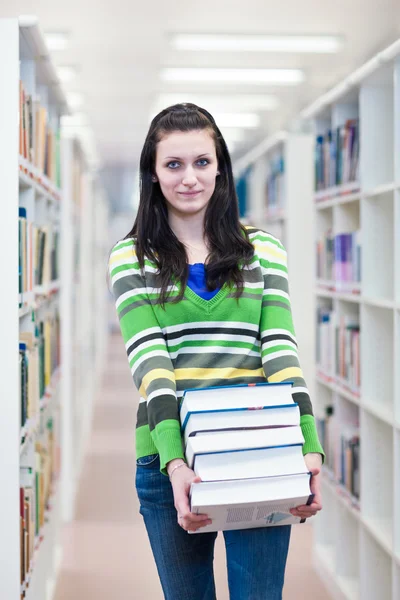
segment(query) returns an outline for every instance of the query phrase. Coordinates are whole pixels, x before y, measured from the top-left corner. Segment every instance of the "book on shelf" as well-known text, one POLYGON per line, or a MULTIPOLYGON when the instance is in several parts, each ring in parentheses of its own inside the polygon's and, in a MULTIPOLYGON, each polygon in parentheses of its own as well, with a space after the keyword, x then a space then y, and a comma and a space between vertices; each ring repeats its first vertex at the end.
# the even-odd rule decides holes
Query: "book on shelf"
POLYGON ((361 234, 360 230, 349 233, 341 233, 333 236, 332 231, 328 230, 316 244, 317 256, 317 279, 332 281, 338 291, 352 291, 352 284, 359 284, 361 281, 361 234))
POLYGON ((53 374, 60 363, 60 327, 59 316, 56 314, 41 321, 33 321, 34 332, 20 332, 19 337, 20 399, 20 423, 23 434, 25 425, 38 417, 40 410, 40 400, 44 396, 46 388, 50 383, 53 374))
POLYGON ((20 307, 27 301, 29 302, 29 293, 33 291, 36 286, 42 286, 51 282, 59 279, 59 265, 60 237, 58 229, 51 225, 38 226, 28 220, 26 208, 21 207, 19 209, 19 283, 20 307))
POLYGON ((223 386, 185 391, 180 411, 180 415, 185 442, 186 461, 201 479, 201 483, 193 484, 191 491, 191 507, 194 512, 206 512, 214 522, 199 532, 301 523, 289 512, 291 508, 311 501, 310 478, 302 452, 304 440, 300 425, 300 413, 297 405, 293 400, 291 382, 278 384, 264 383, 250 385, 223 386), (291 478, 303 474, 302 483, 298 488, 294 485, 291 478), (274 494, 279 489, 283 495, 278 498, 274 494), (289 490, 303 491, 293 496, 289 490), (239 494, 231 494, 234 488, 239 494), (249 422, 248 416, 254 417, 249 422), (301 502, 296 502, 301 495, 301 502))
POLYGON ((337 383, 342 387, 346 387, 355 394, 359 394, 361 383, 360 360, 360 328, 358 316, 343 314, 339 315, 331 309, 320 306, 317 310, 317 338, 316 343, 317 363, 324 374, 335 378, 337 383))
POLYGON ((352 423, 347 420, 339 424, 333 405, 328 405, 325 409, 325 417, 317 419, 317 427, 320 439, 325 451, 325 465, 333 475, 335 482, 340 484, 350 495, 359 500, 360 496, 360 442, 359 427, 358 423, 352 423))
POLYGON ((341 315, 336 330, 336 375, 340 383, 348 386, 356 393, 358 393, 361 385, 360 366, 360 331, 359 318, 354 316, 346 315, 341 315))
POLYGON ((329 129, 323 135, 317 135, 315 153, 315 186, 316 190, 321 190, 351 182, 357 181, 359 174, 359 119, 348 119, 345 124, 333 129, 329 129))
POLYGON ((33 456, 30 464, 21 464, 20 469, 20 533, 21 543, 20 547, 21 557, 21 584, 30 585, 27 577, 33 567, 33 559, 35 550, 39 542, 46 520, 46 515, 54 484, 59 475, 60 466, 59 453, 59 442, 55 434, 55 419, 54 415, 47 418, 35 443, 33 456))
POLYGON ((41 105, 39 98, 34 98, 27 91, 23 81, 20 81, 19 92, 19 152, 22 157, 36 168, 59 188, 61 187, 60 150, 60 130, 58 119, 52 119, 47 109, 41 105))
POLYGON ((285 203, 285 168, 283 156, 279 156, 270 161, 270 171, 267 179, 266 188, 266 199, 267 215, 272 216, 279 214, 284 209, 285 203))

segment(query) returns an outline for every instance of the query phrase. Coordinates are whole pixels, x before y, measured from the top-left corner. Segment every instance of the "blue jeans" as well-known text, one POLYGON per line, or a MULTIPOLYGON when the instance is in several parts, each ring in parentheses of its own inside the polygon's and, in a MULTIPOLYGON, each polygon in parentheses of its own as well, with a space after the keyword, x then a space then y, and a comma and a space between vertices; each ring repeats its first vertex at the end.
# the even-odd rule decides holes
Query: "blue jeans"
MULTIPOLYGON (((217 533, 189 534, 178 525, 171 484, 168 478, 161 473, 158 454, 142 458, 137 460, 136 487, 140 504, 140 514, 143 516, 164 593, 165 600, 216 600, 213 566, 214 548, 217 533)), ((281 600, 291 530, 291 526, 280 526, 224 532, 226 551, 230 600, 281 600)))

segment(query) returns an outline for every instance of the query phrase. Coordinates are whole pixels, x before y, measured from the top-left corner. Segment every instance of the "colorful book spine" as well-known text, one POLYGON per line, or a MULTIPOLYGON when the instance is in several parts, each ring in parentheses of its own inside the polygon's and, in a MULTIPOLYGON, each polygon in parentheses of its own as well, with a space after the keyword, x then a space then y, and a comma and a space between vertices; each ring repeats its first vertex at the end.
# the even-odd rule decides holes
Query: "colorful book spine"
POLYGON ((39 101, 33 100, 31 95, 27 93, 24 83, 20 80, 19 93, 19 150, 20 156, 33 166, 54 183, 57 187, 61 188, 60 147, 60 129, 57 121, 52 121, 47 109, 41 105, 39 101))
POLYGON ((360 499, 360 441, 359 428, 358 424, 351 425, 346 422, 339 425, 333 406, 330 405, 325 408, 325 415, 321 418, 317 419, 317 427, 320 439, 325 451, 325 466, 329 469, 335 480, 339 484, 347 491, 349 495, 358 500, 360 499))
POLYGON ((349 292, 353 291, 353 284, 359 284, 361 281, 361 238, 360 231, 355 231, 351 233, 344 233, 333 236, 329 229, 321 239, 317 241, 316 247, 317 257, 317 277, 318 279, 331 281, 338 291, 345 291, 349 292))
POLYGON ((59 412, 54 416, 49 416, 42 425, 39 437, 35 445, 33 462, 32 466, 20 466, 20 527, 21 569, 21 584, 28 584, 28 575, 34 566, 33 561, 35 550, 40 543, 43 527, 46 521, 46 513, 49 509, 53 490, 60 473, 60 452, 59 437, 55 426, 59 412))
POLYGON ((284 209, 285 203, 285 168, 283 156, 279 156, 270 162, 270 171, 266 185, 266 200, 267 216, 273 216, 278 214, 284 209))
POLYGON ((317 363, 322 374, 335 380, 337 384, 357 395, 360 393, 361 380, 360 363, 360 326, 357 318, 344 315, 338 316, 334 311, 320 307, 317 310, 317 338, 316 343, 317 363))
POLYGON ((43 321, 34 322, 35 334, 24 332, 20 333, 19 355, 20 377, 20 422, 23 438, 27 424, 34 421, 40 414, 40 401, 44 396, 47 387, 50 383, 53 375, 60 363, 60 323, 59 316, 55 315, 43 321))
POLYGON ((333 130, 329 130, 324 134, 318 135, 316 139, 315 156, 315 188, 317 191, 344 184, 356 181, 358 180, 359 150, 359 119, 348 119, 345 124, 333 130))

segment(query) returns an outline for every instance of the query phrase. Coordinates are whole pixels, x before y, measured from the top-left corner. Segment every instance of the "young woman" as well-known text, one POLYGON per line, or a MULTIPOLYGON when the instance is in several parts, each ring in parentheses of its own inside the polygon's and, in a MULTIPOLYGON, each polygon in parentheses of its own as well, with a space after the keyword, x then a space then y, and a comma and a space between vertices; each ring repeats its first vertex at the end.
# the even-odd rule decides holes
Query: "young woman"
MULTIPOLYGON (((142 151, 140 163, 141 184, 139 209, 133 228, 124 240, 116 244, 110 258, 110 274, 123 336, 134 381, 140 395, 136 433, 136 486, 141 508, 166 600, 216 600, 212 559, 216 534, 189 535, 187 531, 197 530, 210 522, 206 516, 190 513, 188 493, 196 474, 185 464, 178 413, 179 403, 186 388, 293 380, 293 397, 300 407, 301 425, 305 440, 303 451, 308 468, 313 472, 312 485, 315 498, 311 506, 298 506, 292 511, 295 516, 310 517, 321 509, 319 473, 323 452, 318 439, 310 399, 299 365, 288 290, 286 253, 281 243, 268 233, 240 225, 230 157, 224 140, 213 118, 207 111, 192 104, 179 104, 164 110, 153 119, 142 151)), ((277 600, 281 598, 290 536, 290 526, 224 532, 231 600, 277 600)))

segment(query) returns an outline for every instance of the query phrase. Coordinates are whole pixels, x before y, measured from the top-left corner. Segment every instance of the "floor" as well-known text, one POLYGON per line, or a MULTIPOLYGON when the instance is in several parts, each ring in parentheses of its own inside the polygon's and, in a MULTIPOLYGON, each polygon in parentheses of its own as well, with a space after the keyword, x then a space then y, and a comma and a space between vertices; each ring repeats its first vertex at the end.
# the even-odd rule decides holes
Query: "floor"
MULTIPOLYGON (((76 519, 63 530, 63 559, 54 600, 162 600, 163 597, 142 520, 138 512, 138 504, 134 489, 134 441, 133 436, 137 397, 130 374, 122 341, 118 336, 112 336, 104 379, 100 394, 96 400, 93 429, 78 491, 76 519)), ((312 529, 310 525, 293 527, 292 541, 287 567, 284 600, 329 600, 330 596, 313 570, 311 564, 312 529)), ((218 600, 228 600, 223 544, 219 536, 217 543, 215 569, 218 600)))

